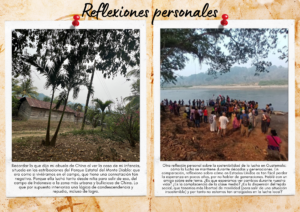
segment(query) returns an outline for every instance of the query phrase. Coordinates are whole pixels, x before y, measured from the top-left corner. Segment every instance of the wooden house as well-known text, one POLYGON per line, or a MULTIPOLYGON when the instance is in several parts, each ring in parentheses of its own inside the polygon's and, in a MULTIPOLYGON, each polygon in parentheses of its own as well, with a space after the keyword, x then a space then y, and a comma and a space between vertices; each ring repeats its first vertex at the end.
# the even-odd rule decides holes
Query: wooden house
MULTIPOLYGON (((31 119, 40 120, 48 120, 49 115, 50 103, 51 102, 46 102, 39 100, 27 97, 24 97, 20 99, 20 104, 18 112, 18 116, 24 120, 33 120, 31 119)), ((74 110, 67 106, 63 117, 63 121, 67 121, 74 122, 75 120, 75 114, 76 112, 74 110)), ((63 105, 61 105, 58 110, 52 109, 51 114, 51 120, 55 121, 59 121, 60 120, 63 109, 63 105)), ((54 102, 52 106, 53 109, 56 105, 54 102)))

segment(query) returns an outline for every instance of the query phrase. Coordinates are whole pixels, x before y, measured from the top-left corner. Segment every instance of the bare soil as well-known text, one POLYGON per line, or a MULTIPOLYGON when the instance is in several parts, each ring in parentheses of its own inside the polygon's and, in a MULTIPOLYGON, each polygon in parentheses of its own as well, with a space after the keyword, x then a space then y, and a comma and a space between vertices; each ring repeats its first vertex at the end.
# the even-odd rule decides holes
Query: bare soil
MULTIPOLYGON (((250 132, 249 137, 241 136, 240 130, 233 131, 232 126, 232 121, 229 123, 226 136, 222 137, 215 132, 210 132, 210 123, 200 123, 200 128, 195 128, 192 122, 188 122, 185 117, 172 115, 167 108, 166 112, 161 112, 161 160, 164 161, 265 161, 288 160, 288 114, 282 115, 272 115, 269 131, 266 135, 261 132, 261 114, 255 117, 256 127, 250 132), (276 130, 283 143, 281 146, 281 158, 269 155, 266 150, 268 145, 265 139, 271 128, 276 130)), ((180 114, 185 110, 181 107, 180 114)), ((211 109, 209 106, 208 111, 210 115, 211 109)))
MULTIPOLYGON (((40 143, 45 139, 46 130, 43 128, 47 122, 43 121, 20 121, 18 122, 13 122, 12 158, 12 161, 32 161, 36 162, 41 161, 54 161, 59 162, 76 161, 80 162, 95 161, 93 162, 102 161, 112 161, 119 162, 140 161, 140 156, 139 151, 140 147, 138 143, 134 148, 130 146, 128 141, 121 142, 119 141, 114 141, 102 135, 99 130, 100 127, 96 128, 94 133, 82 133, 84 134, 72 133, 81 127, 78 123, 78 127, 73 123, 63 122, 55 147, 48 146, 44 146, 40 143)), ((54 134, 54 130, 52 130, 50 134, 54 134)), ((90 132, 92 131, 87 129, 86 132, 90 132)), ((91 128, 89 125, 87 128, 91 128)), ((53 123, 53 125, 58 126, 53 123)))

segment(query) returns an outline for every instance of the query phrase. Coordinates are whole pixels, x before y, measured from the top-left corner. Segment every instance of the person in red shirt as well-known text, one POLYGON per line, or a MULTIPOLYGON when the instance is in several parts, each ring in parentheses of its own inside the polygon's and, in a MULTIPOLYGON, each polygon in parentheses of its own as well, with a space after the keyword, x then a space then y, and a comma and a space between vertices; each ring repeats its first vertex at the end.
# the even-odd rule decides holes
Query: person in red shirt
POLYGON ((266 140, 268 141, 268 150, 274 150, 280 152, 280 144, 282 143, 281 139, 277 136, 277 134, 276 130, 271 130, 271 135, 266 136, 266 140))
POLYGON ((206 108, 205 106, 204 109, 204 113, 203 111, 204 117, 204 123, 208 123, 207 119, 208 113, 207 109, 206 108))

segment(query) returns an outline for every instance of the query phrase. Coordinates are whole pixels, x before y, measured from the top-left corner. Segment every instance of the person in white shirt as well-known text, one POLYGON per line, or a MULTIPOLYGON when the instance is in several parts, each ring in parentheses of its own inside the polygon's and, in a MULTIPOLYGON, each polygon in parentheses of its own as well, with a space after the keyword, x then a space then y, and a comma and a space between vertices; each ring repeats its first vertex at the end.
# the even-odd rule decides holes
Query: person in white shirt
POLYGON ((228 117, 227 119, 226 114, 227 113, 223 112, 221 117, 219 119, 220 126, 219 124, 220 129, 220 133, 222 137, 226 135, 226 129, 229 122, 228 117))
POLYGON ((187 117, 190 118, 190 106, 186 105, 185 106, 185 110, 187 114, 187 117))

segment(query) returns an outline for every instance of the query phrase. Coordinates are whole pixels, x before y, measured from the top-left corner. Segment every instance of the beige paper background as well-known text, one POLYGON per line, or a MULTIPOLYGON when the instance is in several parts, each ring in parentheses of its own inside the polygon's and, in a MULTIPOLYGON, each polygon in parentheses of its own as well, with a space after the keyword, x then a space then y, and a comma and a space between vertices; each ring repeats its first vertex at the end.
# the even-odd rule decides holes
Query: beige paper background
MULTIPOLYGON (((149 211, 153 212, 168 211, 229 211, 300 211, 300 184, 299 167, 300 157, 297 153, 300 148, 300 143, 298 138, 300 131, 300 106, 296 105, 300 102, 300 61, 300 0, 213 0, 146 0, 119 0, 107 1, 110 5, 110 9, 119 9, 124 5, 124 9, 143 10, 148 9, 152 15, 155 9, 179 9, 202 10, 205 3, 210 3, 210 9, 218 9, 218 18, 209 19, 221 19, 221 15, 225 13, 229 15, 229 25, 231 19, 247 20, 252 19, 295 19, 295 68, 296 94, 295 98, 296 106, 296 123, 295 127, 296 133, 296 196, 274 196, 208 197, 154 197, 153 142, 154 129, 153 101, 153 28, 151 24, 152 17, 144 18, 114 18, 114 20, 147 20, 147 26, 147 131, 147 196, 141 197, 76 197, 54 198, 6 198, 5 167, 5 84, 5 21, 44 21, 63 20, 71 22, 73 13, 81 15, 84 5, 90 0, 38 0, 0 0, 0 6, 0 123, 0 211, 61 211, 65 212, 72 211, 94 211, 98 212, 125 211, 134 211, 138 212, 149 211)), ((94 8, 98 8, 101 1, 93 1, 94 8)), ((156 20, 171 20, 176 18, 156 18, 156 20)), ((196 20, 191 18, 178 18, 175 20, 196 20)), ((204 18, 196 18, 200 20, 207 20, 204 18)), ((100 25, 102 20, 98 20, 100 25)))

